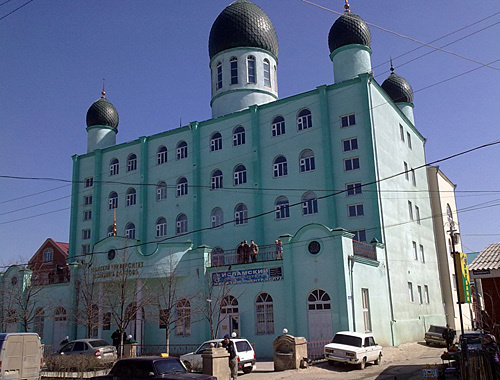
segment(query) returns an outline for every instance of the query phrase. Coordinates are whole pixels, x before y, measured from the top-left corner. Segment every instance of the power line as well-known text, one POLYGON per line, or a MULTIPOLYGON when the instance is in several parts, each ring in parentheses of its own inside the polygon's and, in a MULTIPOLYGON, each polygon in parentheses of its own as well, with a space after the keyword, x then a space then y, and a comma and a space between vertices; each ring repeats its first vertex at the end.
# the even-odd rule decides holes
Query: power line
MULTIPOLYGON (((0 16, 0 21, 4 19, 10 15, 11 15, 22 8, 30 3, 35 0, 28 0, 28 1, 17 8, 16 8, 10 12, 5 15, 1 17, 0 16)), ((0 4, 1 5, 6 4, 8 1, 1 4, 0 4)))

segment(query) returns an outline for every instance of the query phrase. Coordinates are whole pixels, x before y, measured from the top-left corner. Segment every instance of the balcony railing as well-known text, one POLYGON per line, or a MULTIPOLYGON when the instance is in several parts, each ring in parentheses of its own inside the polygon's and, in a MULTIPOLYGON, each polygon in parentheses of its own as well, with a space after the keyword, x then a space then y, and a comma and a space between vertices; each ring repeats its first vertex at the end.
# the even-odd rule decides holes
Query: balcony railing
POLYGON ((270 245, 259 246, 259 251, 255 261, 253 260, 251 255, 238 255, 237 249, 225 250, 220 249, 218 250, 216 249, 212 251, 211 256, 211 266, 216 267, 233 265, 244 264, 253 262, 265 262, 279 260, 275 243, 270 245))
POLYGON ((377 256, 375 247, 373 245, 353 240, 353 252, 355 256, 358 256, 366 258, 373 260, 377 260, 377 256))

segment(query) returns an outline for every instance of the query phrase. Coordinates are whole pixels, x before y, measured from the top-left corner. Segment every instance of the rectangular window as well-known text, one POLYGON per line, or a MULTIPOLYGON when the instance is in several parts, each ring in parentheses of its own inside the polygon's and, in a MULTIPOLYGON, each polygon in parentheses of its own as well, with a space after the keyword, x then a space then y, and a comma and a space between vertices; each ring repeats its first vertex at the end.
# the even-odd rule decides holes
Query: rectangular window
POLYGON ((343 140, 343 152, 346 152, 359 149, 358 148, 358 143, 357 138, 353 138, 349 139, 343 140))
POLYGON ((237 58, 232 58, 230 61, 230 66, 231 80, 231 84, 237 84, 238 82, 238 63, 237 58))
POLYGON ((423 295, 421 286, 419 286, 421 285, 417 286, 417 290, 419 303, 421 306, 423 303, 423 295))
POLYGON ((416 186, 416 179, 415 170, 413 169, 411 169, 411 173, 412 181, 413 186, 416 186))
POLYGON ((222 88, 222 64, 223 63, 219 62, 216 67, 217 74, 216 89, 217 90, 221 88, 222 88))
POLYGON ((417 244, 414 240, 412 243, 413 249, 413 255, 415 260, 418 260, 418 257, 417 244))
POLYGON ((362 242, 366 242, 366 231, 364 230, 357 230, 353 231, 349 231, 355 235, 353 238, 353 240, 359 241, 362 242))
POLYGON ((408 206, 409 216, 410 220, 414 220, 413 217, 413 209, 412 202, 410 201, 408 201, 408 206))
POLYGON ((348 216, 351 217, 355 217, 364 216, 364 209, 363 204, 356 204, 352 205, 348 205, 348 216))
POLYGON ((91 220, 92 216, 92 211, 90 210, 84 210, 84 214, 83 219, 86 220, 91 220))
POLYGON ((347 193, 348 196, 359 195, 357 194, 362 194, 362 187, 360 182, 356 182, 358 183, 354 183, 348 184, 346 185, 347 193))
POLYGON ((53 250, 51 248, 47 248, 49 249, 44 250, 43 254, 44 258, 44 262, 52 262, 53 258, 53 250))
POLYGON ((90 253, 90 245, 88 244, 83 244, 81 247, 81 252, 84 256, 85 255, 90 253))
POLYGON ((415 214, 416 220, 418 224, 421 224, 421 222, 419 208, 418 206, 415 206, 415 214))
POLYGON ((110 176, 116 175, 119 174, 119 163, 117 162, 113 162, 115 163, 110 164, 110 176))
POLYGON ((89 178, 85 178, 84 183, 85 188, 92 187, 93 185, 93 177, 87 177, 89 178))
POLYGON ((127 171, 135 171, 137 168, 137 158, 131 158, 128 160, 127 167, 127 171))
POLYGON ((424 263, 425 263, 425 260, 424 249, 423 245, 419 245, 420 250, 421 262, 424 263))
POLYGON ((271 87, 271 73, 270 64, 268 60, 266 58, 263 63, 264 73, 264 85, 268 87, 271 87))
POLYGON ((83 230, 82 231, 82 240, 90 239, 91 237, 91 230, 89 229, 85 229, 83 230))
POLYGON ((167 162, 167 150, 166 149, 158 151, 157 156, 157 164, 159 165, 163 164, 167 162))
POLYGON ((353 158, 347 159, 344 160, 344 169, 345 171, 349 171, 356 170, 360 168, 359 162, 359 158, 357 157, 353 158))
POLYGON ((249 56, 247 59, 248 84, 249 83, 256 83, 256 76, 255 59, 253 56, 249 56))
POLYGON ((404 129, 402 125, 401 124, 399 125, 400 131, 400 135, 401 141, 403 141, 404 143, 405 139, 404 134, 404 129))
POLYGON ((355 125, 356 123, 355 114, 349 114, 351 115, 347 115, 341 116, 341 127, 343 128, 355 125))
POLYGON ((410 180, 409 179, 408 164, 405 162, 404 161, 404 166, 405 178, 406 180, 410 180))
POLYGON ((412 304, 414 302, 413 287, 412 283, 410 282, 408 282, 408 288, 409 300, 412 304))
POLYGON ((411 136, 409 132, 407 132, 407 140, 408 148, 412 149, 411 136))
POLYGON ((372 331, 371 322, 370 312, 369 301, 369 290, 364 288, 362 288, 362 305, 364 324, 365 332, 370 332, 372 331))
POLYGON ((426 304, 429 304, 430 302, 429 294, 429 290, 427 285, 424 285, 424 295, 426 304))
POLYGON ((104 312, 103 315, 103 325, 102 329, 105 330, 110 330, 111 328, 111 312, 104 312))
POLYGON ((87 195, 89 196, 84 196, 84 205, 91 205, 93 200, 93 199, 92 195, 87 195))
POLYGON ((182 159, 187 158, 188 153, 187 149, 187 145, 183 145, 177 148, 177 160, 178 160, 182 159))

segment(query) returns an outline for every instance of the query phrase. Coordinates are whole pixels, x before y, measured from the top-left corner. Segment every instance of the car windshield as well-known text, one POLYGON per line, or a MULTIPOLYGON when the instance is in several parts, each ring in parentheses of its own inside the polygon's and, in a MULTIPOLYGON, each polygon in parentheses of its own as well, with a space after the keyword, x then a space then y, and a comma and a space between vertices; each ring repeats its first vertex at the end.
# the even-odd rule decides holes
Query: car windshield
POLYGON ((154 363, 157 373, 161 375, 162 374, 178 372, 184 373, 187 372, 186 370, 178 360, 174 359, 170 359, 166 360, 158 360, 154 363))
POLYGON ((428 332, 435 333, 437 333, 442 334, 446 327, 437 326, 433 326, 431 325, 428 332))
POLYGON ((362 340, 360 337, 350 336, 351 335, 336 334, 333 339, 332 343, 342 344, 357 347, 361 347, 362 345, 362 340))
MULTIPOLYGON (((204 343, 197 349, 196 354, 202 354, 205 349, 210 348, 210 344, 212 343, 206 342, 204 343)), ((217 347, 217 345, 218 344, 214 343, 214 346, 217 347)))
POLYGON ((93 340, 88 342, 91 346, 95 348, 100 347, 107 346, 109 345, 106 341, 102 340, 93 340))

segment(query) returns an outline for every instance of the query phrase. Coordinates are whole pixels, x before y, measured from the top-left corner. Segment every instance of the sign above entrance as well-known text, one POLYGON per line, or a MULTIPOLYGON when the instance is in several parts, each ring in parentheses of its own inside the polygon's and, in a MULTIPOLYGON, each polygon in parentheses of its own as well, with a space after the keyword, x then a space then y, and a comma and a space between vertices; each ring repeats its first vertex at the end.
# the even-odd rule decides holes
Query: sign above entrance
POLYGON ((283 275, 282 267, 274 267, 272 268, 259 268, 244 270, 217 272, 212 273, 212 286, 239 284, 272 281, 278 281, 282 279, 283 275))

